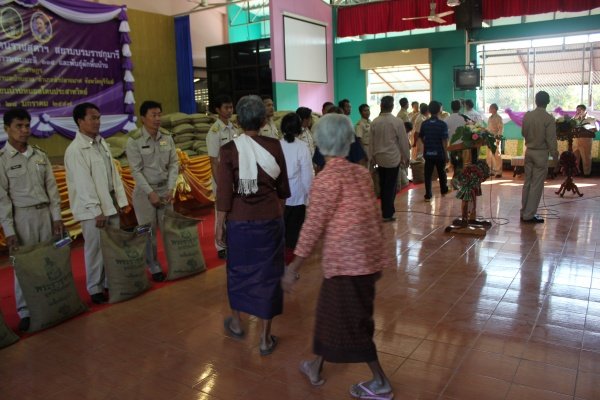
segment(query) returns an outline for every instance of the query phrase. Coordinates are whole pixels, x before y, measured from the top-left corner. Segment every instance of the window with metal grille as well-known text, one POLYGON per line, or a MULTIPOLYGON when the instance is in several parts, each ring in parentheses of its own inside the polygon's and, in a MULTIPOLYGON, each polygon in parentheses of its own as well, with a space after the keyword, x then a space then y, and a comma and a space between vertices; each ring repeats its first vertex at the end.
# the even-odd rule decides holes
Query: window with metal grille
POLYGON ((511 108, 516 111, 525 111, 535 107, 534 99, 537 92, 543 90, 550 94, 549 111, 561 106, 565 110, 574 110, 578 104, 586 104, 589 110, 597 109, 600 102, 600 33, 563 37, 525 40, 508 42, 480 44, 477 49, 479 65, 482 69, 483 84, 482 89, 478 90, 478 104, 480 109, 487 110, 490 103, 497 103, 501 109, 511 108))

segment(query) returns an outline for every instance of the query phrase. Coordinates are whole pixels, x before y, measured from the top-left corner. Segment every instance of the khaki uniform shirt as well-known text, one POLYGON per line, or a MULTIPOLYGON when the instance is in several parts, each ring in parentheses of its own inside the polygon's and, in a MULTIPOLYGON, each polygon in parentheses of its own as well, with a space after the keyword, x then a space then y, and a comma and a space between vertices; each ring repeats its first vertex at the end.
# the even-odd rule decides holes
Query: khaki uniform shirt
POLYGON ((149 194, 154 191, 152 186, 163 186, 171 193, 175 187, 179 169, 179 163, 174 142, 171 136, 163 134, 159 131, 154 140, 145 127, 142 127, 139 137, 130 137, 127 143, 126 153, 130 168, 137 187, 143 190, 144 193, 149 194))
POLYGON ((273 138, 278 140, 282 138, 282 134, 281 136, 277 128, 272 119, 269 119, 265 126, 260 129, 259 134, 261 136, 265 136, 273 138))
POLYGON ((422 123, 426 120, 430 118, 426 115, 419 113, 416 117, 413 126, 413 130, 416 132, 420 132, 420 130, 422 123))
POLYGON ((524 117, 522 128, 522 134, 524 138, 527 149, 538 150, 547 150, 556 160, 558 156, 555 119, 542 107, 537 107, 535 110, 527 112, 524 117))
POLYGON ((110 187, 114 187, 114 196, 118 207, 122 208, 128 205, 127 199, 121 178, 116 168, 108 146, 103 138, 98 135, 94 140, 78 131, 76 136, 66 150, 64 159, 70 206, 75 220, 80 221, 93 219, 99 215, 111 216, 117 214, 110 187))
POLYGON ((28 207, 43 204, 48 204, 53 221, 61 221, 60 197, 51 164, 45 152, 36 147, 28 146, 26 153, 21 153, 7 142, 5 147, 0 152, 0 221, 6 237, 15 235, 15 229, 13 215, 13 207, 28 207))
POLYGON ((370 140, 370 132, 371 120, 367 119, 361 118, 357 123, 355 126, 355 130, 356 136, 360 138, 363 143, 364 144, 368 144, 370 140))
POLYGON ((413 125, 414 128, 416 118, 420 115, 420 112, 413 112, 415 111, 408 113, 408 116, 409 120, 413 125))
POLYGON ((315 145, 313 135, 310 129, 308 128, 302 128, 302 132, 298 137, 298 139, 304 142, 308 145, 311 154, 311 158, 313 154, 314 156, 315 149, 315 145))
POLYGON ((219 156, 220 147, 232 140, 240 134, 239 130, 233 125, 231 121, 226 125, 221 119, 218 119, 211 127, 206 138, 207 148, 209 157, 218 158, 219 156))
POLYGON ((370 131, 371 135, 369 148, 369 159, 375 161, 380 167, 389 168, 397 167, 402 161, 408 162, 410 158, 410 151, 409 144, 403 121, 389 113, 382 113, 372 122, 370 131))
POLYGON ((355 132, 357 137, 360 138, 361 142, 366 153, 369 154, 368 149, 370 141, 370 135, 371 137, 370 131, 371 121, 367 119, 361 118, 355 126, 355 132))
POLYGON ((503 122, 501 117, 497 114, 495 115, 491 115, 488 120, 488 130, 493 134, 496 136, 501 136, 503 132, 503 122))
POLYGON ((404 122, 410 122, 409 115, 406 109, 402 109, 398 112, 397 117, 398 118, 399 118, 404 122))

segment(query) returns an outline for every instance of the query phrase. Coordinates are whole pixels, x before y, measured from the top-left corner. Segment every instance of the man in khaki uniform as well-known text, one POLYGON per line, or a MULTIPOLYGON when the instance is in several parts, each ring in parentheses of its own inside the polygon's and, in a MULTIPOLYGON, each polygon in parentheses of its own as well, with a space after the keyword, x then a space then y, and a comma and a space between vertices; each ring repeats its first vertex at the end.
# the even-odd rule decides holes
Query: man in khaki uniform
POLYGON ((410 122, 408 110, 409 105, 408 100, 405 96, 398 101, 401 107, 401 110, 397 113, 397 118, 399 118, 404 122, 410 122))
POLYGON ((152 234, 148 236, 146 248, 146 261, 154 281, 159 282, 164 281, 165 276, 157 259, 157 249, 156 236, 157 228, 163 229, 165 209, 172 209, 173 195, 179 170, 179 163, 174 142, 171 136, 165 132, 160 131, 160 122, 162 107, 160 103, 153 101, 144 101, 140 107, 141 129, 132 132, 127 143, 126 153, 135 184, 132 201, 137 220, 139 225, 151 224, 152 234))
POLYGON ((263 97, 263 103, 266 109, 266 121, 264 125, 259 132, 259 135, 274 138, 280 140, 282 137, 273 121, 274 111, 274 104, 272 99, 268 97, 263 97))
MULTIPOLYGON (((587 177, 591 175, 592 161, 592 150, 593 138, 587 138, 581 137, 579 138, 575 138, 573 142, 573 149, 576 159, 576 165, 579 167, 581 161, 583 175, 587 177)), ((581 104, 576 107, 576 115, 572 118, 576 119, 579 123, 583 123, 587 119, 586 105, 581 104)))
POLYGON ((408 113, 409 122, 411 122, 414 128, 416 118, 419 114, 419 104, 416 100, 411 103, 412 111, 408 113))
POLYGON ((522 134, 525 140, 526 149, 524 166, 525 174, 522 195, 521 221, 531 223, 543 223, 544 219, 535 214, 541 198, 544 187, 544 180, 547 174, 549 153, 557 161, 558 157, 555 119, 545 110, 551 99, 547 92, 541 91, 535 95, 536 109, 525 114, 522 127, 522 134))
POLYGON ((423 122, 429 119, 429 115, 428 104, 422 102, 419 106, 420 113, 416 116, 415 121, 413 125, 413 146, 411 150, 411 159, 415 159, 423 157, 423 143, 419 136, 420 129, 423 122))
POLYGON ((105 303, 107 299, 104 292, 105 286, 105 277, 99 230, 107 226, 120 227, 119 212, 126 212, 129 208, 121 178, 116 168, 108 146, 100 134, 100 112, 98 107, 91 103, 83 103, 76 106, 73 110, 73 118, 78 127, 77 135, 66 149, 64 159, 70 206, 75 220, 80 221, 84 243, 84 255, 86 271, 86 286, 92 302, 96 304, 105 303))
MULTIPOLYGON (((217 121, 212 125, 206 138, 208 153, 210 160, 212 172, 212 181, 213 193, 216 197, 217 190, 216 183, 216 177, 218 172, 219 156, 220 147, 232 140, 239 135, 239 130, 230 122, 233 112, 233 103, 231 98, 226 95, 221 95, 216 97, 213 104, 214 110, 218 116, 217 121)), ((219 258, 226 259, 226 250, 223 246, 219 245, 215 238, 215 245, 219 258)), ((215 220, 215 230, 216 228, 216 218, 215 220)), ((215 208, 216 206, 216 199, 215 200, 215 208)))
MULTIPOLYGON (((13 108, 4 113, 4 129, 8 136, 8 142, 0 152, 0 222, 3 228, 8 249, 12 251, 20 245, 26 246, 48 241, 55 235, 61 237, 63 230, 61 218, 60 198, 50 162, 46 154, 38 147, 29 145, 31 115, 23 108, 13 108)), ((30 322, 29 311, 18 280, 15 273, 14 282, 15 296, 17 312, 21 320, 19 326, 19 331, 28 331, 30 322)))
POLYGON ((363 149, 368 156, 369 152, 368 150, 370 141, 370 126, 371 122, 370 117, 370 107, 366 104, 361 104, 359 107, 359 111, 361 118, 355 126, 355 131, 356 135, 359 139, 363 147, 363 149))
POLYGON ((502 178, 502 161, 500 153, 500 146, 501 142, 500 138, 503 133, 503 123, 502 118, 497 114, 498 108, 497 104, 492 103, 489 107, 490 116, 488 120, 488 131, 496 137, 496 144, 497 148, 495 153, 492 153, 488 147, 486 154, 486 160, 490 170, 490 174, 498 178, 502 178))

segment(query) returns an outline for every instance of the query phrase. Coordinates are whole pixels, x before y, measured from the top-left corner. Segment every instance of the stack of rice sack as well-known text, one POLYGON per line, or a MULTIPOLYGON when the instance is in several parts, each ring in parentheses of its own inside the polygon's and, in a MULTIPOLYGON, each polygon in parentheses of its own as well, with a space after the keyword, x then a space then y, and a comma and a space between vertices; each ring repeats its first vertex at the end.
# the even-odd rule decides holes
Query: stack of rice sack
POLYGON ((114 159, 119 161, 122 167, 129 166, 128 161, 126 155, 126 149, 127 143, 129 136, 126 134, 120 132, 106 139, 106 141, 110 148, 111 154, 114 159))
POLYGON ((206 138, 211 127, 216 121, 217 117, 216 115, 198 114, 191 114, 189 117, 194 127, 195 139, 192 149, 198 155, 206 155, 208 154, 206 142, 206 138))
POLYGON ((171 132, 176 147, 180 149, 189 156, 196 155, 192 148, 195 136, 194 133, 194 127, 192 124, 188 114, 178 112, 176 113, 169 114, 161 116, 161 126, 171 132))
POLYGON ((180 149, 189 156, 193 156, 207 154, 206 143, 206 135, 212 124, 216 119, 212 116, 208 116, 204 114, 195 114, 173 113, 161 116, 161 127, 166 129, 171 132, 176 147, 180 149))

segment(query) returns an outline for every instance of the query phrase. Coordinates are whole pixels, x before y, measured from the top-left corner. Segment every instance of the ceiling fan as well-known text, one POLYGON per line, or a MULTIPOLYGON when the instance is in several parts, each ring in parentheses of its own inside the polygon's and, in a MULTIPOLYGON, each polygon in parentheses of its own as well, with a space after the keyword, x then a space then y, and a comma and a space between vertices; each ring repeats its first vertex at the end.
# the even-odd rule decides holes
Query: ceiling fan
POLYGON ((440 13, 436 13, 436 1, 432 0, 430 4, 430 13, 428 16, 414 17, 405 17, 401 20, 407 20, 426 19, 432 22, 443 23, 447 22, 442 18, 449 15, 455 13, 452 10, 440 13))
POLYGON ((203 11, 209 9, 220 7, 231 5, 233 4, 248 1, 246 0, 238 0, 224 1, 216 3, 211 3, 207 0, 187 0, 188 2, 197 4, 194 7, 184 14, 196 13, 194 12, 203 11))

